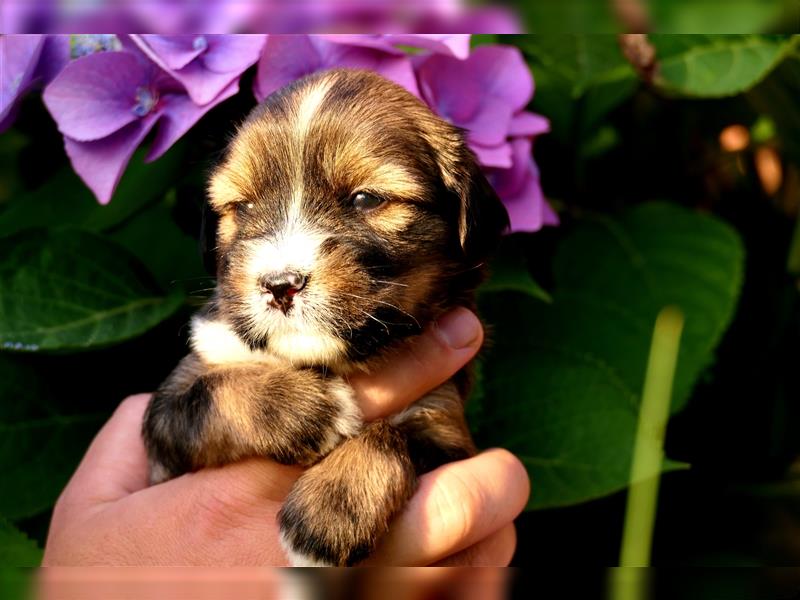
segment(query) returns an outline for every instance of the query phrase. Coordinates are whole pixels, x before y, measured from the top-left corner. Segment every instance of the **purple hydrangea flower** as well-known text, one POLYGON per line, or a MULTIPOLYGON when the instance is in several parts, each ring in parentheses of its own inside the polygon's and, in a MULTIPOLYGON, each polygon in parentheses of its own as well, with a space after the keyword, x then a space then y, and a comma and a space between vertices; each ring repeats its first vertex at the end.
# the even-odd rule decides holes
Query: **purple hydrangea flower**
POLYGON ((530 72, 518 50, 509 46, 483 46, 474 50, 466 60, 459 60, 439 54, 427 56, 418 61, 418 74, 423 97, 436 112, 454 124, 467 130, 469 143, 485 166, 510 167, 511 150, 507 140, 512 120, 516 114, 524 109, 533 95, 533 82, 530 72))
POLYGON ((254 33, 262 31, 275 31, 268 26, 264 28, 252 26, 263 6, 273 4, 275 0, 118 0, 119 10, 143 25, 137 30, 171 35, 201 32, 208 34, 228 34, 238 32, 250 31, 254 33))
POLYGON ((466 131, 467 140, 482 166, 486 168, 498 193, 509 209, 512 231, 535 231, 545 224, 553 224, 556 220, 555 215, 543 199, 537 168, 530 155, 532 137, 549 131, 548 119, 524 110, 532 98, 534 90, 533 78, 519 51, 511 46, 481 46, 473 51, 467 59, 461 60, 442 54, 433 54, 414 58, 422 96, 438 114, 466 131))
POLYGON ((353 33, 363 33, 378 31, 394 34, 445 34, 467 32, 496 33, 520 33, 519 17, 510 9, 493 7, 477 7, 468 0, 432 0, 425 1, 389 0, 266 0, 260 3, 261 12, 247 24, 247 30, 267 31, 271 33, 328 33, 334 31, 353 33))
POLYGON ((37 84, 48 83, 63 67, 69 59, 69 39, 65 36, 23 35, 2 35, 0 39, 0 109, 0 133, 8 128, 15 119, 19 100, 28 91, 37 84))
MULTIPOLYGON (((453 6, 447 11, 442 6, 438 12, 431 12, 420 15, 420 19, 415 24, 414 31, 436 32, 442 34, 468 31, 474 34, 515 34, 524 33, 519 15, 509 8, 496 6, 477 6, 467 7, 462 6, 453 6)), ((460 3, 456 0, 455 5, 460 3)))
POLYGON ((23 36, 0 36, 0 59, 4 68, 0 72, 0 132, 8 127, 15 117, 15 110, 17 101, 27 88, 32 78, 38 63, 44 41, 44 36, 38 35, 27 35, 23 36))
POLYGON ((546 225, 557 225, 559 221, 557 216, 544 198, 540 185, 538 168, 532 156, 532 139, 527 137, 512 138, 510 143, 512 151, 512 165, 509 169, 484 168, 488 179, 508 210, 511 224, 511 231, 536 231, 546 225))
POLYGON ((197 104, 202 105, 212 101, 233 81, 239 78, 246 69, 257 62, 266 39, 265 35, 184 35, 166 36, 145 34, 130 36, 132 40, 144 54, 178 81, 183 84, 192 100, 197 104))
POLYGON ((393 48, 389 51, 379 48, 333 41, 327 37, 300 35, 270 35, 262 53, 254 86, 254 94, 261 101, 274 91, 293 81, 316 71, 337 67, 344 67, 370 69, 399 84, 415 95, 419 95, 416 79, 410 59, 405 53, 397 51, 393 48))
POLYGON ((468 58, 470 49, 470 34, 330 34, 319 36, 334 42, 368 48, 372 48, 393 54, 405 54, 399 47, 404 46, 423 49, 461 59, 468 58))
POLYGON ((486 33, 520 33, 519 17, 510 9, 502 7, 476 6, 468 0, 434 0, 409 2, 405 0, 88 0, 3 0, 0 4, 0 22, 8 33, 27 33, 31 32, 64 33, 79 31, 113 31, 119 34, 145 31, 162 34, 254 32, 285 33, 363 32, 378 31, 404 34, 421 32, 442 34, 463 32, 486 33))
POLYGON ((103 205, 109 201, 126 165, 135 150, 157 123, 158 129, 146 160, 151 161, 159 157, 211 108, 238 91, 238 80, 233 80, 213 101, 201 106, 194 104, 181 84, 142 56, 131 51, 94 53, 71 62, 44 91, 44 101, 65 139, 65 148, 75 170, 103 205))

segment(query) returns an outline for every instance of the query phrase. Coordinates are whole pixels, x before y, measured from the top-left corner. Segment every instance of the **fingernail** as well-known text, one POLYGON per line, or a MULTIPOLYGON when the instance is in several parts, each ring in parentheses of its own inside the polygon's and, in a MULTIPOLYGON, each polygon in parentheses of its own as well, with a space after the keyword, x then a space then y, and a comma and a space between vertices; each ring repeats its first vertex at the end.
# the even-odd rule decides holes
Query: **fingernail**
POLYGON ((470 311, 464 308, 457 308, 440 318, 437 322, 437 327, 440 334, 447 344, 454 349, 461 349, 474 346, 481 334, 481 325, 477 317, 470 311))

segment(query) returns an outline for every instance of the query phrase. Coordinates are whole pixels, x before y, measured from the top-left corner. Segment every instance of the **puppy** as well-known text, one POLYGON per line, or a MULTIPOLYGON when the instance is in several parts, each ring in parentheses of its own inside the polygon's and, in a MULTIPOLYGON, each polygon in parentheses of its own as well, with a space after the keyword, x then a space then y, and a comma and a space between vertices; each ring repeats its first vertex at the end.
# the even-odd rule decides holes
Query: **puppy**
POLYGON ((415 490, 417 476, 442 464, 476 453, 463 416, 463 401, 470 385, 467 369, 393 418, 364 423, 347 376, 383 365, 428 324, 455 306, 474 307, 474 290, 482 279, 484 259, 508 224, 508 216, 466 145, 461 131, 441 119, 403 88, 365 70, 332 70, 308 76, 270 95, 241 125, 209 182, 209 203, 217 217, 217 290, 208 305, 192 319, 191 351, 156 392, 146 414, 143 429, 154 483, 191 471, 256 455, 309 467, 298 480, 279 515, 282 542, 292 565, 353 565, 365 559, 415 490))

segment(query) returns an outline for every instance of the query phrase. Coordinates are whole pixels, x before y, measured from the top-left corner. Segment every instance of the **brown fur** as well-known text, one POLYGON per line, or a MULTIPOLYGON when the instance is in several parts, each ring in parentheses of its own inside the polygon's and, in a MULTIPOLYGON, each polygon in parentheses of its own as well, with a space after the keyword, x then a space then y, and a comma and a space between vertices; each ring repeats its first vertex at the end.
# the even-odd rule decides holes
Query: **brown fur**
POLYGON ((353 370, 367 371, 389 360, 414 335, 453 306, 473 307, 473 292, 483 275, 483 262, 507 223, 505 211, 479 169, 460 132, 400 87, 366 71, 336 70, 310 76, 271 95, 241 126, 209 184, 209 204, 219 216, 217 235, 218 286, 214 299, 193 322, 192 351, 157 392, 146 416, 144 432, 155 481, 251 455, 270 456, 280 461, 313 466, 298 480, 278 518, 289 555, 297 563, 349 565, 365 558, 415 489, 417 474, 476 452, 463 417, 463 398, 468 388, 466 371, 396 416, 362 426, 351 390, 343 377, 353 370), (305 283, 293 292, 285 313, 269 307, 259 286, 260 276, 300 273, 305 283), (370 194, 377 204, 364 209, 352 202, 356 193, 370 194))

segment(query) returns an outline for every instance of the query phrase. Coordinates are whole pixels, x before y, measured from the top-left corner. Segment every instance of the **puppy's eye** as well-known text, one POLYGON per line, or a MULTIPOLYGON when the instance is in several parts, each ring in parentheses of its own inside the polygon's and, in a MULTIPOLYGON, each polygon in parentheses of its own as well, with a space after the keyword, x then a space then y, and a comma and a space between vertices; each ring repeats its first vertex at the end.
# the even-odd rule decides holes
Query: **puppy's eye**
POLYGON ((253 207, 253 202, 240 201, 234 204, 234 210, 236 215, 239 216, 244 215, 251 211, 253 207))
POLYGON ((359 210, 369 210, 379 207, 384 201, 384 199, 366 192, 358 192, 352 196, 351 201, 354 207, 359 210))

